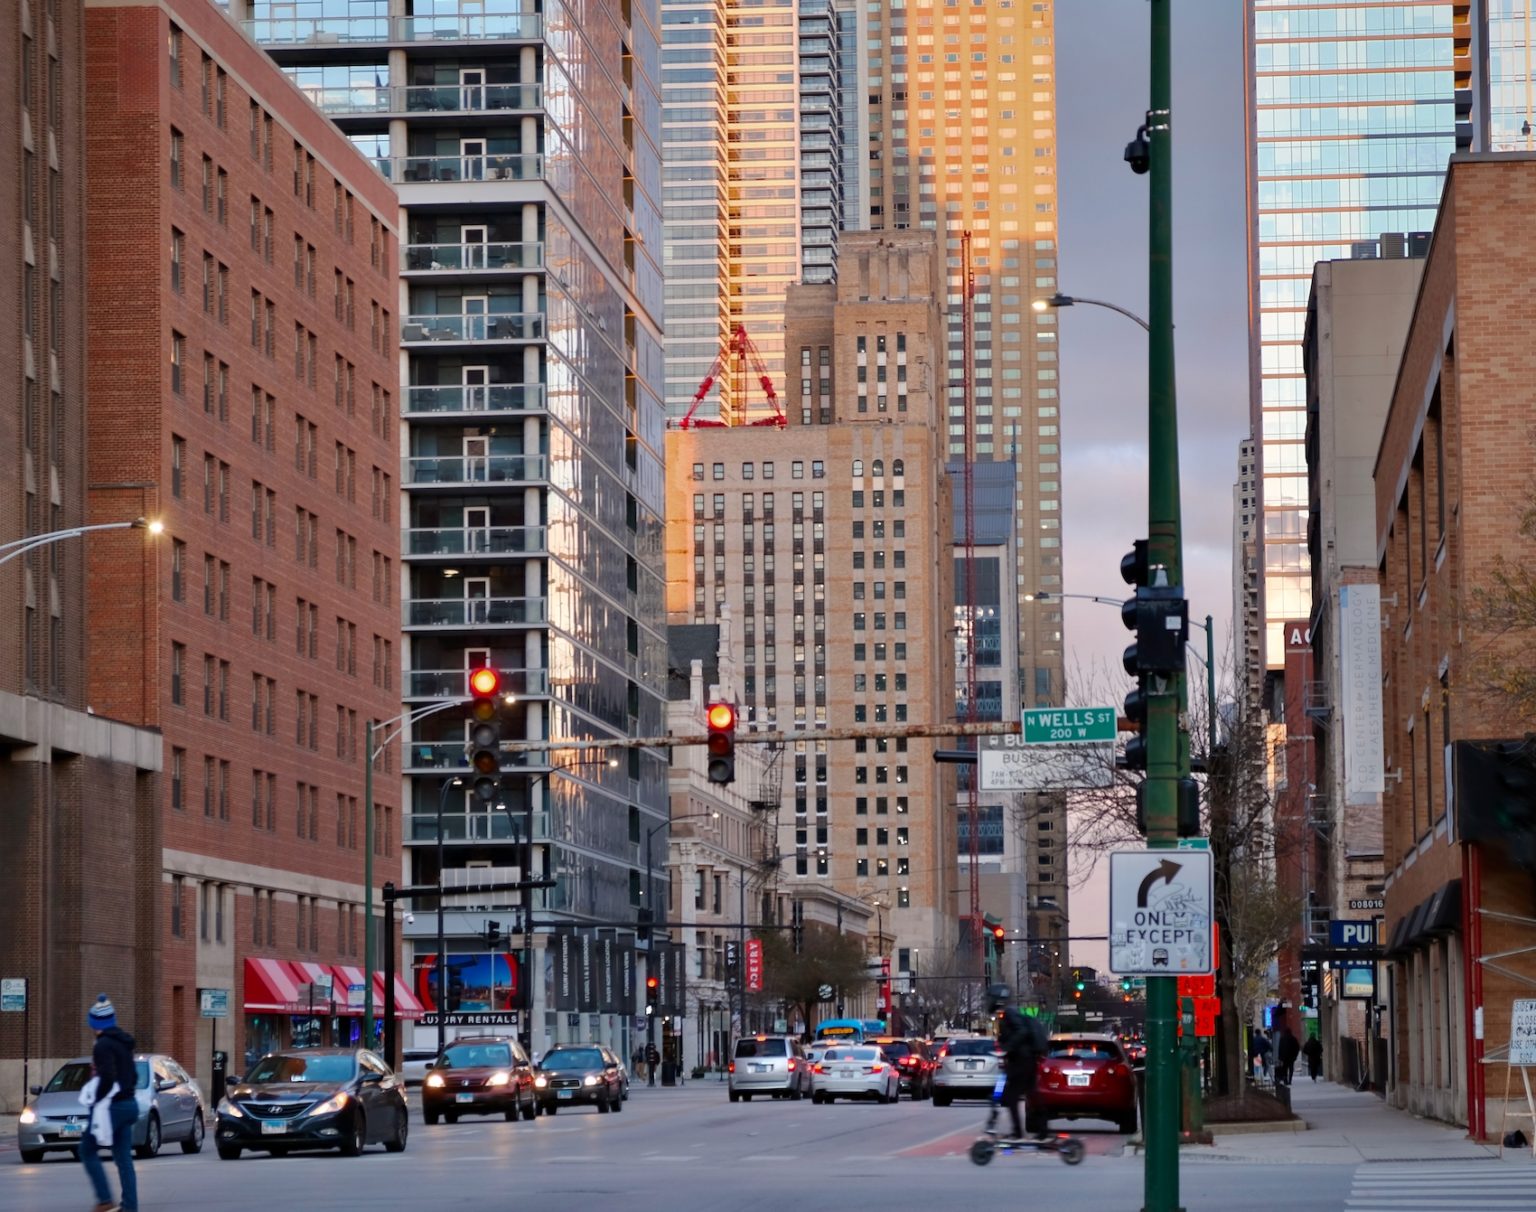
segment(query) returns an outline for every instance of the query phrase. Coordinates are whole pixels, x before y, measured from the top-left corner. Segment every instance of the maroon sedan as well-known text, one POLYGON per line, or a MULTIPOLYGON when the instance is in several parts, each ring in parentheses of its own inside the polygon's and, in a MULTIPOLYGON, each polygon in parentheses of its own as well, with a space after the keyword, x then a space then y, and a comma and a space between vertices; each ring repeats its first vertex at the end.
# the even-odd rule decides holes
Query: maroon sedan
POLYGON ((1049 1119, 1095 1118, 1115 1121, 1119 1131, 1130 1135, 1138 1129, 1136 1082, 1129 1057, 1113 1035, 1076 1033, 1053 1035, 1046 1054, 1039 1062, 1035 1091, 1026 1100, 1028 1128, 1031 1132, 1045 1131, 1049 1119))

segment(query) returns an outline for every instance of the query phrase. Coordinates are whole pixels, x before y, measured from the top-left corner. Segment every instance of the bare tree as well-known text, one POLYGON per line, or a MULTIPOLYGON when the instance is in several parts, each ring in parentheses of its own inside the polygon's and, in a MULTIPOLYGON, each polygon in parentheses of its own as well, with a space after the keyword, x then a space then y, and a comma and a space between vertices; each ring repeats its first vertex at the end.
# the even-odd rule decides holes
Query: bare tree
POLYGON ((1481 690, 1504 706, 1505 710, 1527 721, 1536 721, 1536 490, 1531 490, 1516 510, 1516 532, 1523 542, 1519 558, 1496 555, 1481 582, 1471 590, 1463 612, 1470 631, 1470 674, 1481 690))

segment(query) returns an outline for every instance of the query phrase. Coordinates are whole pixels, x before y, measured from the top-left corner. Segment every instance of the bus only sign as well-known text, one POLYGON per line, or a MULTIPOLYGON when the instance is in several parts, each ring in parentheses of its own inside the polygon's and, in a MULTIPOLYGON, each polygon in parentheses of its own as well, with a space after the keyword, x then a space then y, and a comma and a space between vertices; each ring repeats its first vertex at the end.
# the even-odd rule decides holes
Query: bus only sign
POLYGON ((1110 855, 1110 970, 1119 975, 1169 976, 1204 974, 1213 972, 1212 917, 1213 893, 1210 851, 1166 850, 1118 851, 1110 855))

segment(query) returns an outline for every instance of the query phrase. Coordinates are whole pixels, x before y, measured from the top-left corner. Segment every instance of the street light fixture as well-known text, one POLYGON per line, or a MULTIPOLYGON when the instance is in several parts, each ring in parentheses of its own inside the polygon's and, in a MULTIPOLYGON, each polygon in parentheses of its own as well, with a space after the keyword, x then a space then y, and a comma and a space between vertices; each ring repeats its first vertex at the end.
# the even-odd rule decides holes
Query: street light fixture
POLYGON ((122 529, 140 529, 157 536, 164 531, 164 523, 157 519, 151 520, 141 516, 128 521, 95 524, 68 528, 0 543, 0 565, 31 551, 57 542, 95 532, 122 529))
POLYGON ((1131 320, 1150 333, 1150 325, 1146 320, 1125 308, 1111 302, 1080 296, 1070 296, 1059 292, 1046 298, 1035 299, 1032 303, 1033 310, 1043 313, 1048 310, 1055 310, 1080 304, 1102 307, 1120 314, 1131 320))

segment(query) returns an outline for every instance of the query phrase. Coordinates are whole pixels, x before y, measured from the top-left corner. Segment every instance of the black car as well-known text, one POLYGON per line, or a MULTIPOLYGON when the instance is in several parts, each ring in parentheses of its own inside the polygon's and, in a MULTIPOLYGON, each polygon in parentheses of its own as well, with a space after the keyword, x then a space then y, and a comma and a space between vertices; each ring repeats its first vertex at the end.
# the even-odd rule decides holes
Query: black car
POLYGON ((337 1148, 346 1156, 358 1156, 369 1143, 382 1143, 390 1153, 405 1150, 409 1123, 403 1083, 377 1055, 365 1049, 308 1048, 268 1054, 246 1075, 227 1078, 227 1092, 217 1109, 216 1147, 220 1159, 236 1160, 245 1148, 279 1155, 294 1150, 337 1148))
POLYGON ((540 1107, 546 1114, 555 1114, 560 1107, 581 1104, 595 1105, 600 1112, 618 1112, 623 1110, 624 1080, 622 1067, 611 1052, 597 1045, 567 1045, 554 1047, 541 1059, 534 1084, 540 1107))

